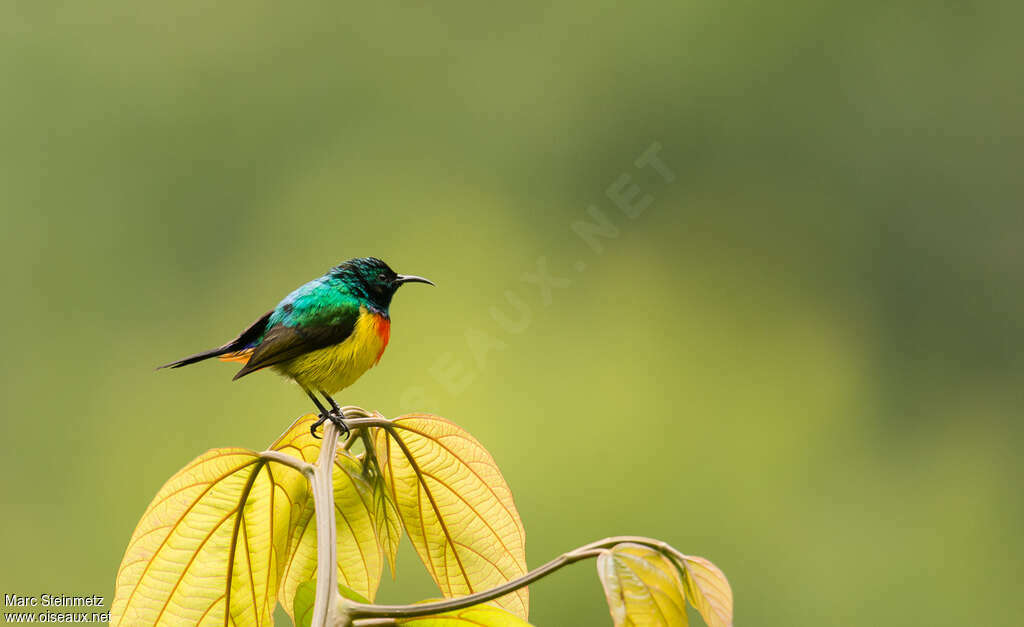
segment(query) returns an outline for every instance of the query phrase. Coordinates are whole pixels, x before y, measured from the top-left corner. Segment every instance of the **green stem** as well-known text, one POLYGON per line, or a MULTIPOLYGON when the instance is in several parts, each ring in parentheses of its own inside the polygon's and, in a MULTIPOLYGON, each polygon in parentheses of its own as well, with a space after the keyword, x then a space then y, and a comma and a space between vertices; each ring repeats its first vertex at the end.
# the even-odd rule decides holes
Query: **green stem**
POLYGON ((346 600, 342 601, 342 612, 358 627, 395 624, 382 619, 409 618, 424 616, 462 609, 490 601, 520 589, 566 566, 582 560, 597 557, 603 551, 621 543, 628 542, 643 545, 662 552, 673 551, 672 547, 661 541, 650 538, 637 536, 613 536, 584 545, 562 555, 516 579, 491 589, 462 597, 435 602, 410 605, 377 605, 357 603, 346 600))

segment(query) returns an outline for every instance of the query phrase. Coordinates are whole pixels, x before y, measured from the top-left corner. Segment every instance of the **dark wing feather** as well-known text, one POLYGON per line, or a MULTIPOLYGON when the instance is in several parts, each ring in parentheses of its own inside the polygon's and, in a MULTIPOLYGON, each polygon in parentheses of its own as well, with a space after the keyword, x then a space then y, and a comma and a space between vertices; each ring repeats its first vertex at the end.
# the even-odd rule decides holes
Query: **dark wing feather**
POLYGON ((347 316, 329 325, 286 326, 282 324, 278 324, 268 330, 262 342, 257 346, 246 364, 234 377, 234 380, 266 367, 284 362, 307 353, 341 343, 352 334, 360 313, 354 310, 353 315, 347 316))
POLYGON ((236 338, 222 346, 195 354, 190 356, 158 367, 157 369, 166 368, 177 368, 217 356, 246 349, 262 335, 273 311, 269 311, 259 318, 236 338))

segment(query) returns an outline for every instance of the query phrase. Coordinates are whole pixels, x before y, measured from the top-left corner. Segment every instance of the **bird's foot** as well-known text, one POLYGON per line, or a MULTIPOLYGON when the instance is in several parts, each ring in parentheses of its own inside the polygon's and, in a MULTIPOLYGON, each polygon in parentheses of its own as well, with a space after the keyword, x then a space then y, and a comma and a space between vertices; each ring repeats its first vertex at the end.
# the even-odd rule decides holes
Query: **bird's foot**
POLYGON ((346 436, 349 434, 350 430, 346 423, 344 414, 340 408, 336 408, 328 413, 328 417, 340 430, 342 435, 346 436))
POLYGON ((317 428, 325 422, 328 418, 327 413, 326 412, 318 414, 319 418, 310 427, 310 432, 313 437, 317 439, 322 439, 316 432, 317 428))
POLYGON ((310 431, 313 438, 322 439, 316 432, 318 427, 328 420, 335 424, 341 431, 343 435, 347 435, 351 431, 345 422, 343 412, 339 409, 318 414, 318 420, 310 426, 310 431))

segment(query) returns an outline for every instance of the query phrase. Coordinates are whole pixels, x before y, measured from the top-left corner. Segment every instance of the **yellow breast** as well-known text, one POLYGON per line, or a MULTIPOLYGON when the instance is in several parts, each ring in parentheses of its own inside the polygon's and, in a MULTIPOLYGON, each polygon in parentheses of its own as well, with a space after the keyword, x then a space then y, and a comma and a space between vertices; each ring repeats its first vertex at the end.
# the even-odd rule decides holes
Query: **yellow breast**
POLYGON ((352 384, 379 360, 388 341, 390 322, 383 316, 370 312, 365 308, 361 308, 359 317, 352 333, 341 343, 311 352, 275 366, 280 373, 292 378, 306 389, 322 391, 332 395, 352 384))

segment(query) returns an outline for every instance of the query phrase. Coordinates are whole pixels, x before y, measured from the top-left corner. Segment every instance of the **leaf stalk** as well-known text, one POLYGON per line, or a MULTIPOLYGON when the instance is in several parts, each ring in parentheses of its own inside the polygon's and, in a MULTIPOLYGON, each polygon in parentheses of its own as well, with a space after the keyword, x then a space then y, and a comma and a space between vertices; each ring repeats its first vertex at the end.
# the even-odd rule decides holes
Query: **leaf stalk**
POLYGON ((594 558, 615 545, 626 542, 647 546, 660 552, 681 555, 665 542, 642 536, 613 536, 586 544, 563 554, 518 578, 491 589, 465 596, 436 602, 410 605, 383 605, 356 603, 337 596, 341 606, 342 619, 339 624, 343 626, 367 627, 398 624, 392 619, 419 617, 463 609, 493 600, 522 588, 568 565, 587 559, 594 558))

